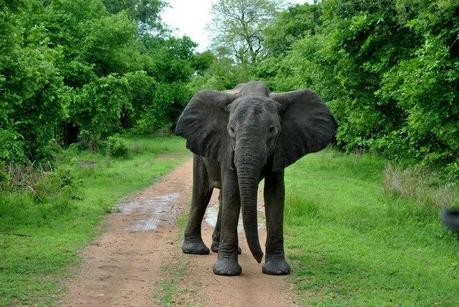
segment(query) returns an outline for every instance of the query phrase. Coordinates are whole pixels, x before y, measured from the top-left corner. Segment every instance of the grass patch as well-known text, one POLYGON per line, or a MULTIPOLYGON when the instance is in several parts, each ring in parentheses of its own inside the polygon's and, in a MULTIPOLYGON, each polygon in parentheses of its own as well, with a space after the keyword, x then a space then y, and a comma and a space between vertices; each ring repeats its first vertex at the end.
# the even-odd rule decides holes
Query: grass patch
MULTIPOLYGON (((159 300, 163 306, 170 306, 184 303, 186 292, 194 291, 190 288, 185 289, 183 286, 183 281, 187 274, 190 263, 190 259, 182 256, 181 251, 175 250, 175 254, 171 258, 172 260, 168 262, 161 268, 163 278, 159 284, 158 291, 155 295, 159 300)), ((188 220, 188 212, 182 212, 177 218, 176 223, 178 227, 178 232, 176 240, 175 240, 179 247, 183 238, 183 234, 188 220)))
POLYGON ((387 164, 383 173, 383 186, 385 194, 396 197, 399 196, 412 199, 418 202, 418 204, 433 212, 456 205, 459 199, 458 186, 458 182, 454 181, 445 182, 436 174, 410 168, 406 169, 402 169, 399 167, 391 164, 387 164))
POLYGON ((0 305, 24 305, 35 304, 46 305, 53 304, 60 292, 59 281, 68 272, 69 264, 77 263, 78 253, 97 232, 97 224, 106 213, 111 211, 114 205, 122 198, 152 183, 154 179, 167 173, 188 155, 182 139, 174 137, 130 137, 125 139, 128 149, 127 158, 112 158, 106 155, 96 154, 71 148, 63 152, 57 163, 57 171, 45 173, 35 181, 33 187, 40 187, 36 182, 43 181, 39 199, 31 189, 12 189, 0 191, 0 305), (160 154, 167 154, 167 159, 161 158, 160 154), (68 184, 61 177, 69 179, 68 184), (56 180, 55 175, 61 176, 56 180))
MULTIPOLYGON (((388 305, 434 305, 455 306, 459 305, 459 262, 458 245, 453 235, 443 228, 438 218, 438 211, 434 210, 419 197, 388 190, 386 161, 373 155, 359 154, 347 155, 327 150, 307 156, 286 170, 286 205, 285 214, 287 254, 293 269, 292 280, 305 305, 373 306, 388 305)), ((410 175, 411 185, 421 184, 416 189, 420 190, 425 186, 410 175)), ((459 205, 456 198, 451 205, 459 205)), ((395 176, 400 176, 400 171, 394 171, 395 176)))
POLYGON ((189 263, 183 259, 179 258, 170 263, 166 266, 162 268, 162 275, 165 276, 164 280, 160 282, 159 293, 160 302, 164 306, 170 306, 178 303, 177 300, 181 291, 180 285, 182 280, 185 278, 187 271, 187 267, 189 263))

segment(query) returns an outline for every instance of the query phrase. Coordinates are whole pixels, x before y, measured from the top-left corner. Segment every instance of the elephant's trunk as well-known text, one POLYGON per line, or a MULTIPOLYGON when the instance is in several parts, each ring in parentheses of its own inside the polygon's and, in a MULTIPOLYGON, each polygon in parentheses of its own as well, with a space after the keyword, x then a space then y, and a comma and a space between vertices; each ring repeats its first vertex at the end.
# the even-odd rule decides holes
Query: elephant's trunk
POLYGON ((258 160, 262 160, 254 157, 254 152, 246 151, 244 152, 250 154, 240 154, 235 157, 241 203, 243 223, 245 234, 250 251, 259 264, 264 256, 260 246, 258 234, 257 213, 257 194, 260 171, 260 164, 258 160))

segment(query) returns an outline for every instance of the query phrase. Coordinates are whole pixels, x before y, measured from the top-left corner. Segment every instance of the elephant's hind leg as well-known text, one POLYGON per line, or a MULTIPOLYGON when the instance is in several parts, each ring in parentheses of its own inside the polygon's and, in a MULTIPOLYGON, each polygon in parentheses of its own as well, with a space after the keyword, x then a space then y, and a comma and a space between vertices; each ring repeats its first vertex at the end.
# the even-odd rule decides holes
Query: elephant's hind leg
POLYGON ((217 253, 218 253, 219 244, 220 240, 221 228, 221 219, 222 209, 221 192, 220 190, 219 199, 219 207, 216 225, 215 226, 214 231, 212 235, 212 243, 211 248, 212 252, 217 253))
POLYGON ((182 246, 182 252, 190 254, 209 254, 209 250, 202 240, 201 231, 201 226, 205 211, 210 200, 213 188, 210 184, 209 179, 205 165, 201 158, 195 156, 193 164, 193 182, 192 199, 189 218, 185 233, 185 237, 182 246))
MULTIPOLYGON (((222 194, 220 190, 219 199, 219 208, 216 226, 215 225, 214 231, 212 235, 212 240, 211 251, 215 253, 218 253, 219 245, 220 241, 221 227, 222 204, 221 196, 222 194)), ((242 248, 238 247, 238 254, 241 254, 241 249, 242 248)))

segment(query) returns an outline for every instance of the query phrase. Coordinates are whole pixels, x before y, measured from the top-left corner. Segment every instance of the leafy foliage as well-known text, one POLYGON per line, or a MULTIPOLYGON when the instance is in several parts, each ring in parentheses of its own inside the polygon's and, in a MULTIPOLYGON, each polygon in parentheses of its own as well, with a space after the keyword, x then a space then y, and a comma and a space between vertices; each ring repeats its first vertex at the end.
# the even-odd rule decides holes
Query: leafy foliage
POLYGON ((0 102, 0 160, 7 162, 20 162, 52 159, 57 144, 66 145, 78 141, 85 147, 97 150, 104 139, 115 133, 128 129, 144 132, 150 132, 163 127, 170 128, 190 95, 186 84, 196 70, 202 69, 194 52, 195 44, 188 38, 173 38, 168 36, 165 26, 160 23, 159 13, 165 2, 157 0, 55 0, 51 1, 29 0, 2 2, 0 9, 0 102))
POLYGON ((194 51, 196 44, 187 37, 172 38, 160 20, 159 13, 166 3, 159 0, 27 0, 1 1, 0 18, 0 83, 0 160, 9 163, 51 159, 58 145, 67 145, 77 142, 96 151, 108 136, 127 130, 143 133, 171 129, 181 110, 194 92, 203 89, 225 90, 250 79, 264 79, 274 91, 284 91, 308 87, 319 93, 330 106, 339 122, 337 145, 345 151, 370 150, 399 161, 443 168, 448 174, 459 175, 458 32, 457 3, 453 0, 428 1, 424 0, 325 0, 311 4, 297 5, 279 12, 284 1, 246 0, 218 0, 213 9, 213 50, 198 54, 194 51))
POLYGON ((436 1, 402 0, 367 1, 363 0, 324 0, 317 4, 292 7, 280 15, 274 24, 265 31, 266 52, 270 55, 254 69, 255 77, 264 79, 276 90, 290 90, 303 87, 309 87, 315 90, 328 102, 339 122, 339 127, 337 139, 339 147, 347 151, 360 150, 373 150, 393 159, 410 163, 420 162, 424 165, 444 167, 448 173, 459 175, 459 134, 458 59, 453 47, 457 40, 458 26, 457 3, 453 0, 436 1))
POLYGON ((128 147, 126 143, 121 137, 117 135, 112 135, 114 136, 110 136, 107 140, 107 147, 109 155, 113 157, 121 157, 126 158, 128 155, 128 147))

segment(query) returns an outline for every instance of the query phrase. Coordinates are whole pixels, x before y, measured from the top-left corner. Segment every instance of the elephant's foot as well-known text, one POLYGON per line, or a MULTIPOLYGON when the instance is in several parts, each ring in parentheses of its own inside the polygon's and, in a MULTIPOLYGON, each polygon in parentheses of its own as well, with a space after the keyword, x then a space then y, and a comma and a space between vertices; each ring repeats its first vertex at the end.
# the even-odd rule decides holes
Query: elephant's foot
POLYGON ((275 258, 271 258, 269 261, 267 257, 266 263, 262 266, 262 272, 266 274, 275 275, 285 275, 290 274, 290 267, 288 263, 286 261, 284 257, 279 257, 275 258))
MULTIPOLYGON (((218 253, 219 246, 219 242, 217 241, 213 241, 211 247, 211 251, 215 253, 218 253)), ((239 246, 238 248, 238 254, 241 254, 242 252, 241 248, 239 246)))
POLYGON ((222 258, 217 260, 213 267, 213 271, 216 275, 229 276, 236 276, 241 274, 242 270, 240 265, 238 264, 236 259, 232 258, 222 258))
POLYGON ((190 254, 196 254, 205 255, 210 253, 209 249, 208 248, 203 242, 201 238, 197 239, 193 239, 195 240, 189 239, 185 239, 182 244, 182 249, 183 253, 190 254))

